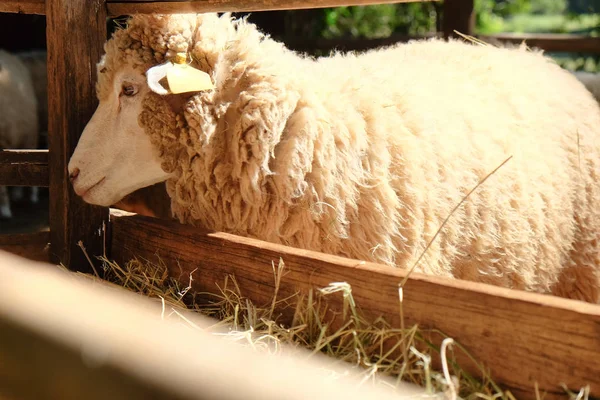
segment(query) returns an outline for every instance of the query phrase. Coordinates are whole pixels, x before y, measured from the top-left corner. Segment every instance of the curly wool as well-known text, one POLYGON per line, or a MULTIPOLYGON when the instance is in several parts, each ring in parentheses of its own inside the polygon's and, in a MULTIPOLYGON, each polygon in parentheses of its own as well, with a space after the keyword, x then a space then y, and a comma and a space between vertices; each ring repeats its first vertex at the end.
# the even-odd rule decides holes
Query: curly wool
POLYGON ((422 272, 598 302, 600 225, 599 148, 600 111, 594 99, 576 79, 541 54, 520 50, 432 40, 402 44, 361 54, 338 55, 314 60, 291 52, 242 20, 206 15, 136 16, 106 44, 106 55, 99 67, 98 96, 108 95, 115 71, 127 64, 144 71, 184 50, 191 55, 194 66, 210 74, 216 87, 214 91, 174 96, 147 95, 139 121, 160 151, 164 169, 175 174, 167 183, 173 213, 182 222, 283 244, 406 268, 411 268, 454 207, 483 179, 509 156, 513 157, 458 208, 415 270, 422 272))

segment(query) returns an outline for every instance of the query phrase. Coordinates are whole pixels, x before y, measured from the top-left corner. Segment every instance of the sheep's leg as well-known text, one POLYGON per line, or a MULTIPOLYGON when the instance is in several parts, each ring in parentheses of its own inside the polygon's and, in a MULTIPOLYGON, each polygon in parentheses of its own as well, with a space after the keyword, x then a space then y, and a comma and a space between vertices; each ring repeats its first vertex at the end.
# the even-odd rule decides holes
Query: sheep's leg
MULTIPOLYGON (((10 199, 15 202, 20 202, 24 200, 25 196, 25 187, 14 187, 10 192, 10 199)), ((29 190, 29 201, 33 204, 37 204, 39 201, 39 187, 30 187, 29 190)))
POLYGON ((30 188, 30 202, 33 204, 37 204, 39 201, 39 188, 36 186, 30 188))
POLYGON ((0 186, 0 218, 7 219, 12 218, 12 213, 10 205, 10 199, 8 193, 7 187, 5 186, 0 186))
POLYGON ((11 200, 15 202, 21 202, 24 197, 24 188, 20 186, 18 186, 12 188, 10 195, 11 200))

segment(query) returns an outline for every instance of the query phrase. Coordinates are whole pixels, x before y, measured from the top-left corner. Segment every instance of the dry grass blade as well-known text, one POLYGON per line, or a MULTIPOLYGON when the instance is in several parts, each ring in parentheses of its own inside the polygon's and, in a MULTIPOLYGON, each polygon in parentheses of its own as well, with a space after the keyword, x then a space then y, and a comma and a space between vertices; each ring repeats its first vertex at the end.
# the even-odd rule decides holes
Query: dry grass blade
POLYGON ((483 46, 490 46, 490 44, 477 38, 470 35, 464 34, 458 31, 454 30, 454 33, 458 35, 464 39, 478 45, 483 46))
POLYGON ((420 263, 427 251, 446 225, 446 224, 460 206, 468 199, 470 195, 474 192, 489 178, 493 175, 511 159, 513 155, 511 155, 492 171, 488 174, 471 189, 462 199, 451 211, 442 223, 436 232, 430 240, 425 248, 419 257, 411 268, 408 272, 405 277, 400 284, 401 287, 404 287, 410 275, 420 263))

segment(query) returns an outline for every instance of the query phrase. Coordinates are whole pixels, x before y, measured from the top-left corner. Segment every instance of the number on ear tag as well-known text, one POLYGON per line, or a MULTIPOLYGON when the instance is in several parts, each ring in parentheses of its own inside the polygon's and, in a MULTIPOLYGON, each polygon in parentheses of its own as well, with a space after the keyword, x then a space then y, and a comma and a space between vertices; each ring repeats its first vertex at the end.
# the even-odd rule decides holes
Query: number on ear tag
POLYGON ((170 90, 170 92, 174 94, 207 90, 214 89, 214 86, 208 74, 185 64, 176 64, 168 70, 166 75, 170 90))

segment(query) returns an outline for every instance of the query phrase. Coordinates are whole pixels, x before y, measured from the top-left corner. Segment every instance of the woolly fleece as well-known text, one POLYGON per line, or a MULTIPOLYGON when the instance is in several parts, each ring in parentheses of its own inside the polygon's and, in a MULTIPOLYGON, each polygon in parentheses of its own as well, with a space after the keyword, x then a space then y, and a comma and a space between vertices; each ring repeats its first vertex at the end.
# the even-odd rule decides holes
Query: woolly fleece
POLYGON ((217 88, 213 91, 173 96, 147 95, 139 121, 160 151, 164 169, 175 174, 167 183, 173 214, 182 222, 282 244, 410 269, 447 216, 471 189, 507 158, 513 156, 458 208, 415 271, 598 302, 600 213, 599 162, 600 109, 591 95, 577 79, 540 53, 453 41, 429 40, 402 44, 361 54, 336 55, 316 60, 296 54, 260 33, 253 25, 225 14, 135 16, 105 44, 106 55, 99 65, 98 97, 109 96, 115 71, 127 64, 143 71, 185 50, 192 56, 194 66, 210 74, 217 88))

